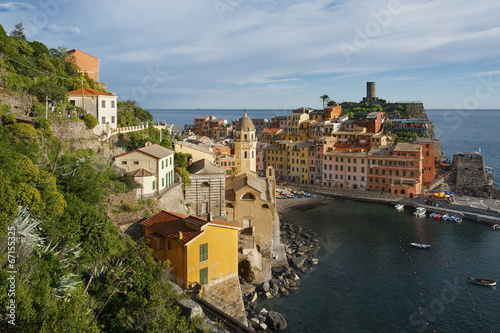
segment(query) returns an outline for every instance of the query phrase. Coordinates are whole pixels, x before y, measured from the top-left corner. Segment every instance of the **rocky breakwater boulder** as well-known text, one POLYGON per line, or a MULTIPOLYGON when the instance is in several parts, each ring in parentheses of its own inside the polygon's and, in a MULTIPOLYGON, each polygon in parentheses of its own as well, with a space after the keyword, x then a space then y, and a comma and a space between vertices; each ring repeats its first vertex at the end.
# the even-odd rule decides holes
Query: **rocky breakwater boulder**
POLYGON ((255 290, 248 292, 243 295, 247 317, 254 329, 258 332, 267 332, 269 329, 277 331, 286 329, 286 321, 284 317, 277 312, 263 309, 259 312, 256 311, 259 300, 275 297, 287 297, 292 293, 298 293, 300 284, 300 275, 314 272, 314 266, 318 264, 317 251, 319 241, 316 237, 316 234, 300 226, 294 225, 290 220, 285 217, 281 217, 281 239, 284 246, 288 261, 288 266, 280 266, 272 267, 272 278, 255 287, 255 290))

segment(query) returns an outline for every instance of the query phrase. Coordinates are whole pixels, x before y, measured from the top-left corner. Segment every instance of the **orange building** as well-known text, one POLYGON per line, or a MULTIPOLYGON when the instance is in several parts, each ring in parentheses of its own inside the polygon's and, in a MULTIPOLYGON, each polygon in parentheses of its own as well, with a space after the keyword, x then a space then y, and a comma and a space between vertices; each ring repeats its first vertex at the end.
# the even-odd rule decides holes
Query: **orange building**
POLYGON ((341 114, 342 110, 342 106, 340 104, 339 106, 333 107, 325 107, 324 110, 324 115, 323 113, 324 120, 330 119, 332 118, 339 117, 341 114))
POLYGON ((423 161, 422 174, 424 183, 432 183, 435 179, 435 172, 436 174, 435 165, 435 140, 428 138, 417 138, 417 142, 422 148, 423 161))
POLYGON ((96 82, 99 82, 99 59, 91 55, 77 49, 75 49, 68 51, 69 55, 74 57, 75 61, 81 72, 86 74, 92 79, 96 82))
POLYGON ((421 148, 420 144, 403 143, 399 143, 395 146, 383 147, 375 147, 371 149, 368 155, 369 162, 368 181, 368 190, 380 191, 390 193, 395 196, 402 196, 411 197, 422 194, 422 165, 423 160, 421 148))

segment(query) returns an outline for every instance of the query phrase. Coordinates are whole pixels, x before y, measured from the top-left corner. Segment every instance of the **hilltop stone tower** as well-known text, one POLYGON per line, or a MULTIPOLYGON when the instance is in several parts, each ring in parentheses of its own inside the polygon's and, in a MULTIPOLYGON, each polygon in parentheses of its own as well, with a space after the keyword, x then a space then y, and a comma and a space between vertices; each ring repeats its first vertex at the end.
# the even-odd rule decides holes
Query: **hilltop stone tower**
POLYGON ((235 156, 236 164, 235 177, 241 174, 250 173, 256 176, 256 152, 257 144, 256 129, 251 119, 247 115, 245 110, 244 116, 240 118, 236 128, 235 139, 234 141, 235 145, 235 156))
POLYGON ((376 96, 376 83, 374 82, 367 82, 367 94, 365 98, 363 98, 363 102, 373 102, 378 100, 378 98, 376 96))

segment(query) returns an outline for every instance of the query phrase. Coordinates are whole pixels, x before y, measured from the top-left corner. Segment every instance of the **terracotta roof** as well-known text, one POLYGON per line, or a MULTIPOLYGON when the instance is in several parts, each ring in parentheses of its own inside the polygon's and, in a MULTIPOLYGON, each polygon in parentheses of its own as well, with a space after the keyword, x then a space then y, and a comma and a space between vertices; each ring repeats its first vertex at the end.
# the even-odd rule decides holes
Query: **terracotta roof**
POLYGON ((145 227, 167 238, 176 240, 180 243, 186 245, 199 236, 204 233, 204 228, 208 225, 229 228, 238 230, 242 229, 229 223, 217 220, 210 222, 203 218, 194 216, 187 216, 183 214, 165 211, 164 210, 151 217, 141 223, 145 227), (179 241, 179 232, 182 232, 182 239, 179 241))
POLYGON ((224 172, 221 168, 214 165, 207 160, 206 159, 202 159, 195 162, 188 167, 188 172, 191 174, 224 174, 224 172))
POLYGON ((261 132, 263 133, 276 133, 282 129, 278 128, 268 128, 270 129, 266 129, 261 132))
MULTIPOLYGON (((95 96, 99 95, 108 96, 113 96, 113 95, 108 93, 104 93, 100 91, 94 89, 88 88, 84 88, 84 96, 95 96)), ((71 96, 82 96, 82 89, 77 89, 79 90, 75 90, 67 93, 71 96)))
POLYGON ((142 168, 141 169, 135 170, 128 173, 125 175, 129 175, 133 177, 147 177, 155 175, 151 172, 142 168))

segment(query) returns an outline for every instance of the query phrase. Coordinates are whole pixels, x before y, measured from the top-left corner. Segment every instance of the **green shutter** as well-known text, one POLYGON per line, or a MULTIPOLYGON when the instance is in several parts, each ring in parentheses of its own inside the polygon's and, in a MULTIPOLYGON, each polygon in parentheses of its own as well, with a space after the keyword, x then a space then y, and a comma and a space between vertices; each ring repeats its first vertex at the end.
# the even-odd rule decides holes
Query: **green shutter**
POLYGON ((205 243, 200 245, 200 262, 204 261, 208 259, 208 243, 205 243))
POLYGON ((204 268, 200 270, 200 285, 206 285, 208 282, 208 268, 204 268))
POLYGON ((153 179, 152 185, 152 189, 155 190, 155 182, 153 179))

